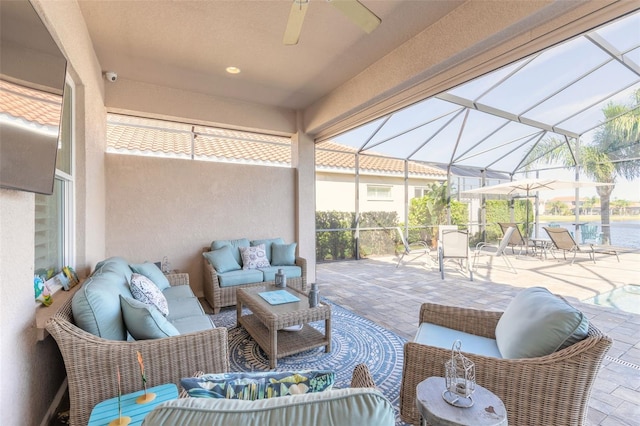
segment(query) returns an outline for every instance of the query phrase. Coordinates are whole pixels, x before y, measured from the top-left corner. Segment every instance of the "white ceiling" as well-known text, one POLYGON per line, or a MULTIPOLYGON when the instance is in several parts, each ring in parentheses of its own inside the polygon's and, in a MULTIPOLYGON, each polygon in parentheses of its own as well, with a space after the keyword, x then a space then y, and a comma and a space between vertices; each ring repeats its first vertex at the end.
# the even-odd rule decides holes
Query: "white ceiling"
POLYGON ((115 71, 122 78, 211 95, 294 109, 303 109, 320 99, 458 7, 463 1, 433 1, 363 0, 364 4, 382 19, 382 24, 368 36, 325 0, 311 0, 305 19, 299 45, 284 46, 282 40, 291 4, 291 0, 224 1, 126 1, 78 0, 103 71, 115 71), (237 75, 226 74, 225 68, 229 66, 237 66, 243 71, 237 75))

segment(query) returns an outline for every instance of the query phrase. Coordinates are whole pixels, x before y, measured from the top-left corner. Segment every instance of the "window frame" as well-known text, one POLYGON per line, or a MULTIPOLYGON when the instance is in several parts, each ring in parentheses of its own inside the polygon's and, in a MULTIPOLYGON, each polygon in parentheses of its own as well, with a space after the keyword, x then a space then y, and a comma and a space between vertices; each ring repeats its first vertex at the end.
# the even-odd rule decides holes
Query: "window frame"
MULTIPOLYGON (((75 241, 76 232, 75 225, 75 218, 76 214, 75 209, 75 187, 76 133, 75 129, 76 117, 76 87, 72 78, 68 74, 66 75, 64 96, 68 97, 69 103, 69 110, 67 118, 64 116, 65 112, 64 109, 62 120, 68 119, 70 122, 68 126, 68 137, 70 162, 69 166, 70 174, 56 168, 54 179, 60 184, 60 206, 58 214, 58 225, 60 249, 59 257, 62 263, 61 265, 56 265, 55 275, 61 271, 62 267, 67 266, 75 267, 76 246, 75 241)), ((53 294, 62 288, 60 285, 53 285, 53 279, 46 282, 53 294)), ((61 123, 59 144, 63 144, 62 137, 62 128, 63 124, 61 123)), ((36 242, 34 239, 34 250, 36 242)), ((35 257, 34 259, 34 270, 35 268, 35 257)))
POLYGON ((367 201, 393 201, 393 185, 381 184, 367 184, 367 201), (388 193, 388 196, 383 196, 377 191, 380 189, 385 189, 384 193, 388 193), (375 189, 376 194, 371 194, 371 190, 375 189))

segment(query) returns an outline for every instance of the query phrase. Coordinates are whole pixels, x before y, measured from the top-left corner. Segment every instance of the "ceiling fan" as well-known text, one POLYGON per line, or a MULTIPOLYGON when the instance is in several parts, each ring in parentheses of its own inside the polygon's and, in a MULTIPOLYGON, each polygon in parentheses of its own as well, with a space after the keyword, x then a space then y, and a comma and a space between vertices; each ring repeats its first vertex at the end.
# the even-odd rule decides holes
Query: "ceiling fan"
MULTIPOLYGON (((357 0, 326 0, 367 33, 371 33, 381 22, 381 19, 365 6, 357 0)), ((293 0, 287 24, 284 35, 283 42, 286 45, 294 45, 298 43, 304 19, 310 0, 293 0)))

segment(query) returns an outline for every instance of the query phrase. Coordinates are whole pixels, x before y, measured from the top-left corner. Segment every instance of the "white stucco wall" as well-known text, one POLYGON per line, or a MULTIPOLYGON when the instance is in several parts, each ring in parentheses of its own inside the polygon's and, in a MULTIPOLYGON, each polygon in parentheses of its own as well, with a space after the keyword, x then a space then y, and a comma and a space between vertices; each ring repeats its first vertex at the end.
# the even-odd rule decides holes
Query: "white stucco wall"
POLYGON ((0 375, 2 381, 0 397, 0 409, 3 425, 37 425, 51 403, 64 377, 64 371, 57 346, 52 338, 42 342, 37 341, 35 325, 35 305, 33 285, 34 235, 34 195, 30 193, 0 189, 0 285, 0 298, 2 305, 0 312, 0 375))
POLYGON ((295 241, 295 173, 294 169, 124 155, 106 154, 107 212, 106 256, 121 256, 131 262, 158 261, 167 256, 172 268, 189 273, 191 286, 197 295, 202 295, 202 280, 203 260, 201 249, 216 239, 235 239, 245 237, 251 239, 281 237, 287 242, 295 241))

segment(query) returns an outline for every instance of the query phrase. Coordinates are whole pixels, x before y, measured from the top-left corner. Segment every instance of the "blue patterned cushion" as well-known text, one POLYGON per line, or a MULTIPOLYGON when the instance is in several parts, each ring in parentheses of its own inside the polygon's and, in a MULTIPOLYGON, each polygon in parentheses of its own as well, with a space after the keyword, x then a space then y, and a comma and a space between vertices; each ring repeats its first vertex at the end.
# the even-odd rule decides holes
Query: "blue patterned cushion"
POLYGON ((130 286, 131 293, 135 299, 146 304, 155 306, 164 316, 167 316, 169 312, 166 298, 155 284, 148 278, 135 272, 131 277, 130 286))
POLYGON ((214 398, 252 400, 263 399, 281 396, 318 392, 331 389, 335 381, 335 372, 326 370, 318 371, 274 372, 231 373, 215 374, 206 374, 197 378, 181 378, 181 384, 191 397, 214 398))
POLYGON ((242 258, 243 265, 242 269, 251 269, 266 268, 271 266, 267 257, 264 244, 260 244, 256 246, 246 247, 240 247, 240 251, 242 258))
POLYGON ((274 243, 271 247, 271 266, 291 266, 295 265, 295 252, 297 243, 285 244, 278 244, 274 243))

